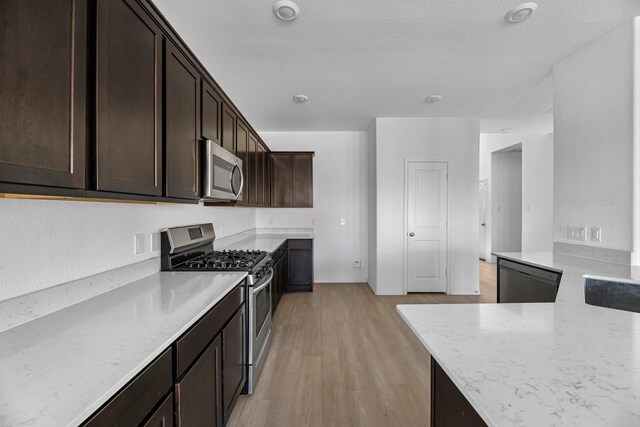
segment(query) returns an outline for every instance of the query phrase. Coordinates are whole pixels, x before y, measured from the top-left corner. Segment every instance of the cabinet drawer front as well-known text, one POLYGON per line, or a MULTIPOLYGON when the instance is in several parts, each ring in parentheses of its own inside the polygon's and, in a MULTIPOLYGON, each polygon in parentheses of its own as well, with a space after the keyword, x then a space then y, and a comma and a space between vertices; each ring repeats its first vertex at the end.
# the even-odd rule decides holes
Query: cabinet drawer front
POLYGON ((140 424, 157 404, 169 391, 173 385, 172 374, 172 349, 168 349, 119 392, 83 425, 87 427, 110 426, 136 426, 140 424))
POLYGON ((313 244, 313 240, 309 239, 289 239, 288 242, 288 248, 291 249, 308 250, 312 250, 313 244))
POLYGON ((165 399, 161 405, 152 415, 147 421, 144 425, 144 427, 169 427, 174 426, 173 414, 174 412, 174 396, 171 392, 165 399))
POLYGON ((244 282, 232 291, 220 302, 206 314, 190 329, 180 338, 176 342, 176 378, 180 378, 203 350, 214 338, 244 301, 244 282))

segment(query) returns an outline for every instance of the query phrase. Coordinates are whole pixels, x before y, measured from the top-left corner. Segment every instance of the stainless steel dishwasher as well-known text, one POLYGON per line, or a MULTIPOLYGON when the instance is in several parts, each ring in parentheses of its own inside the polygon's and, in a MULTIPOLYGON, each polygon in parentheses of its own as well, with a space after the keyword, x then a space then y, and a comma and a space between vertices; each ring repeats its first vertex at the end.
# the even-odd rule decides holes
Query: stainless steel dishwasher
POLYGON ((562 273, 518 263, 499 258, 498 263, 498 279, 497 299, 499 303, 518 303, 541 302, 555 302, 562 273))

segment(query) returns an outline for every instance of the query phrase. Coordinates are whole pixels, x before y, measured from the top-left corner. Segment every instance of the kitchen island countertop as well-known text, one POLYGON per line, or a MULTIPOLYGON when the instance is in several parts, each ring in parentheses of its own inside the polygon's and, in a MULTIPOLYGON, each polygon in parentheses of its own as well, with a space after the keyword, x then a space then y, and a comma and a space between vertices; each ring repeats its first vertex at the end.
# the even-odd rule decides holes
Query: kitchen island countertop
POLYGON ((131 283, 0 333, 0 426, 77 426, 105 403, 245 278, 247 273, 221 273, 161 272, 131 283))
POLYGON ((445 372, 489 426, 535 426, 542 425, 617 426, 640 425, 640 314, 586 305, 584 301, 583 276, 629 279, 637 280, 640 276, 640 268, 553 253, 495 253, 497 257, 560 272, 562 277, 555 303, 427 305, 398 305, 397 310, 445 372))
POLYGON ((489 426, 623 426, 640 425, 640 314, 602 308, 579 303, 561 303, 422 305, 398 305, 397 310, 457 387, 489 426))

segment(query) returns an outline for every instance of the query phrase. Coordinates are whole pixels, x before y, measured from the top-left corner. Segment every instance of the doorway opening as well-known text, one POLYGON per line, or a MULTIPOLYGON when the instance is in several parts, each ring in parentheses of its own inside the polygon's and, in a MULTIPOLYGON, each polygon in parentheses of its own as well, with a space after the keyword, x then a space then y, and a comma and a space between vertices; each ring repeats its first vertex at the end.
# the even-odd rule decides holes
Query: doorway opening
POLYGON ((491 251, 496 252, 521 252, 522 248, 522 142, 492 153, 491 164, 491 214, 492 218, 491 239, 491 251))

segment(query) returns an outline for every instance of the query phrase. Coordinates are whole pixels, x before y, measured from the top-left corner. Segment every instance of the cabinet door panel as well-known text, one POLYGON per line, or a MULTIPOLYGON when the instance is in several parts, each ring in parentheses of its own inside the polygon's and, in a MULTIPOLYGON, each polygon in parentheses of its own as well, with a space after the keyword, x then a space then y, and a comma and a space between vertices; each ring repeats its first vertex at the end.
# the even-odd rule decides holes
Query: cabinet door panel
POLYGON ((222 120, 222 128, 221 143, 222 147, 234 154, 236 153, 236 115, 231 108, 227 105, 223 103, 222 120))
POLYGON ((97 37, 97 190, 150 195, 162 195, 162 34, 160 29, 134 0, 98 0, 97 37))
POLYGON ((85 188, 85 136, 87 5, 84 0, 41 0, 36 3, 22 0, 1 0, 0 5, 0 118, 0 181, 27 184, 75 188, 85 188))
POLYGON ((249 169, 249 174, 248 178, 249 184, 248 191, 249 189, 248 197, 248 201, 249 205, 255 206, 257 205, 258 183, 257 167, 258 157, 258 141, 256 136, 251 133, 249 135, 249 152, 248 156, 249 164, 248 171, 249 169))
POLYGON ((203 81, 202 88, 202 137, 213 141, 221 145, 221 128, 222 106, 222 100, 219 94, 207 83, 203 81))
POLYGON ((272 206, 277 207, 284 207, 291 206, 292 200, 292 187, 291 183, 292 175, 292 159, 291 155, 277 155, 273 154, 271 157, 272 177, 272 185, 271 198, 272 206))
POLYGON ((174 396, 172 392, 165 400, 161 405, 144 424, 144 427, 169 427, 174 426, 174 404, 173 406, 174 396))
POLYGON ((179 383, 175 384, 176 404, 176 423, 177 427, 198 426, 222 426, 221 389, 222 384, 221 369, 221 336, 219 336, 211 343, 179 383))
POLYGON ((313 159, 310 154, 296 154, 292 156, 292 174, 293 194, 292 205, 295 207, 313 207, 313 184, 312 163, 313 159))
POLYGON ((222 334, 223 358, 223 392, 224 424, 228 421, 237 398, 243 390, 246 380, 246 365, 245 324, 245 305, 232 318, 224 329, 222 334))
POLYGON ((258 142, 257 163, 256 173, 257 179, 257 206, 265 206, 265 199, 266 172, 266 168, 265 164, 266 160, 266 151, 262 144, 258 142))
POLYGON ((244 182, 241 196, 238 200, 238 204, 248 204, 248 195, 251 187, 250 186, 249 178, 251 175, 249 155, 249 135, 247 126, 242 120, 237 120, 236 137, 236 154, 242 161, 242 170, 244 178, 244 182))
POLYGON ((165 73, 166 149, 166 195, 170 197, 193 199, 199 199, 199 176, 200 172, 199 155, 200 115, 200 77, 195 68, 174 45, 167 41, 166 45, 165 62, 166 66, 165 73))

